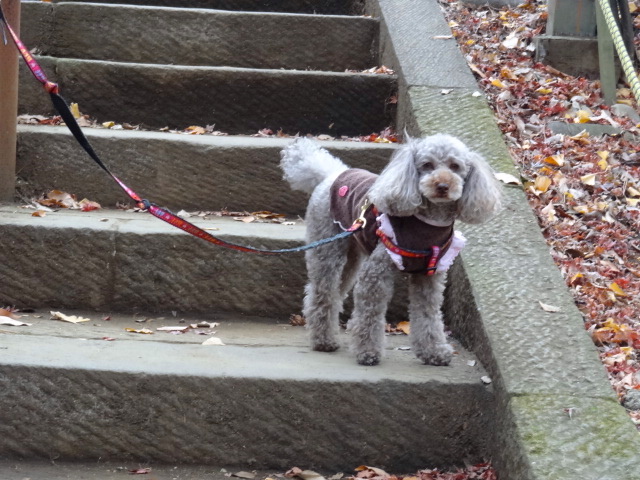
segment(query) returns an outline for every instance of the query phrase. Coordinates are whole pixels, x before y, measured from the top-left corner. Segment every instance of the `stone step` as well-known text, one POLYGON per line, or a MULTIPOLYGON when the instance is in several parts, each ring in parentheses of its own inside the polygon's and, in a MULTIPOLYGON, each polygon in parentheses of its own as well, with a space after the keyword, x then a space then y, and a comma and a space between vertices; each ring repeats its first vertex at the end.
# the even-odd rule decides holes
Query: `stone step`
POLYGON ((378 64, 377 38, 378 34, 378 21, 371 18, 359 17, 255 13, 126 5, 24 2, 22 7, 21 26, 22 39, 28 47, 48 56, 140 63, 179 65, 338 71, 367 69, 378 64))
POLYGON ((459 465, 464 461, 478 462, 489 457, 492 390, 480 380, 486 374, 473 355, 456 345, 457 352, 450 367, 421 366, 410 351, 397 349, 408 344, 406 336, 390 336, 383 364, 375 367, 358 366, 346 347, 331 354, 309 351, 304 328, 289 326, 286 322, 263 319, 206 315, 197 317, 133 315, 113 315, 109 311, 65 312, 91 318, 80 325, 51 320, 47 309, 21 318, 32 326, 1 328, 3 354, 0 358, 0 404, 5 412, 0 427, 0 457, 10 459, 132 463, 156 464, 206 464, 268 469, 311 468, 331 472, 350 471, 361 462, 401 473, 426 467, 459 465), (219 322, 211 335, 198 335, 192 330, 177 336, 156 329, 161 326, 188 325, 200 321, 219 322), (145 327, 155 333, 147 335, 126 332, 125 328, 141 329, 145 327), (225 345, 209 346, 201 344, 214 335, 225 345))
MULTIPOLYGON (((264 210, 296 216, 304 214, 308 198, 306 194, 292 191, 287 183, 282 180, 282 173, 279 167, 280 151, 294 139, 174 134, 170 133, 85 128, 84 132, 96 151, 113 172, 138 194, 157 204, 176 210, 206 210, 259 211, 264 210)), ((37 198, 44 192, 56 189, 75 194, 79 199, 86 198, 98 202, 105 207, 115 207, 116 203, 130 200, 111 178, 102 171, 77 143, 65 127, 19 125, 17 170, 19 174, 19 194, 24 199, 37 198)), ((324 141, 319 143, 351 166, 378 171, 386 164, 395 146, 386 144, 338 141, 324 141)))
MULTIPOLYGON (((147 213, 134 213, 115 210, 100 210, 89 212, 62 210, 40 218, 32 216, 33 210, 10 205, 0 208, 0 262, 4 267, 0 304, 28 307, 108 308, 117 311, 154 310, 189 312, 224 311, 258 315, 271 315, 286 319, 300 310, 305 274, 303 255, 269 256, 242 253, 212 245, 187 234, 147 213)), ((301 245, 304 239, 304 227, 299 221, 294 225, 243 222, 221 217, 208 219, 195 219, 195 223, 228 241, 260 248, 286 248, 301 245)))
MULTIPOLYGON (((368 74, 186 66, 141 64, 60 58, 42 56, 38 58, 51 80, 59 83, 63 97, 69 102, 78 102, 81 111, 99 120, 142 124, 154 128, 185 128, 192 125, 215 125, 215 129, 230 133, 254 133, 260 129, 282 130, 287 133, 326 133, 334 136, 367 134, 380 131, 392 123, 396 82, 395 76, 368 74)), ((26 114, 53 114, 49 98, 22 64, 18 112, 26 114)))
POLYGON ((143 5, 188 8, 202 8, 241 11, 250 11, 273 12, 342 15, 361 15, 364 11, 364 0, 358 0, 114 0, 71 0, 77 3, 97 3, 143 5))
MULTIPOLYGON (((45 307, 123 311, 231 312, 246 315, 272 316, 284 320, 301 311, 306 274, 303 252, 272 255, 240 252, 213 244, 189 235, 145 212, 102 209, 89 212, 64 209, 48 212, 43 216, 34 216, 35 209, 26 205, 0 204, 0 264, 4 266, 0 294, 0 306, 9 305, 21 308, 38 308, 45 307)), ((290 218, 286 223, 275 223, 255 217, 248 222, 246 217, 220 216, 212 213, 201 216, 192 216, 187 219, 222 240, 240 245, 264 249, 294 248, 305 244, 305 224, 300 218, 290 218)), ((398 277, 395 294, 387 313, 388 322, 395 323, 408 320, 405 279, 398 277)), ((350 311, 351 299, 346 300, 344 321, 350 311)))

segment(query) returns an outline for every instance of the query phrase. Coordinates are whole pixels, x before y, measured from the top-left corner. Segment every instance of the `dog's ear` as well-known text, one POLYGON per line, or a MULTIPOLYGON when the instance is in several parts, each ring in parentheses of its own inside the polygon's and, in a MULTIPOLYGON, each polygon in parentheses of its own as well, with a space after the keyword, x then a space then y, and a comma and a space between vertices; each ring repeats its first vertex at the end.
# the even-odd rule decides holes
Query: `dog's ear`
POLYGON ((471 167, 465 179, 462 197, 458 201, 458 218, 465 223, 477 224, 485 222, 500 210, 501 206, 502 195, 500 186, 493 173, 491 168, 480 155, 470 151, 468 161, 471 167))
POLYGON ((368 193, 369 200, 383 213, 394 216, 408 216, 413 214, 421 203, 421 196, 418 187, 419 176, 415 164, 415 148, 413 140, 407 137, 407 142, 398 148, 392 157, 390 162, 384 169, 368 193))

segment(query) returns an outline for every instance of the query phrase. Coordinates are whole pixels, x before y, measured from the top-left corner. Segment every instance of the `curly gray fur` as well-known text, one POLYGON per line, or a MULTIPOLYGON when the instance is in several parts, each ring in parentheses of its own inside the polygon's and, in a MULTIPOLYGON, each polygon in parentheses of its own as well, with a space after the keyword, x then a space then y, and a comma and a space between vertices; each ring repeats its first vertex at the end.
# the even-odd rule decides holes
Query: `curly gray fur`
MULTIPOLYGON (((417 215, 427 221, 437 223, 459 221, 482 224, 501 209, 501 191, 488 164, 459 140, 449 135, 439 134, 421 139, 408 139, 394 154, 369 191, 368 197, 382 213, 395 216, 417 215)), ((354 310, 348 324, 352 348, 361 365, 377 365, 383 356, 385 317, 387 306, 393 294, 393 277, 399 272, 381 243, 367 256, 352 239, 336 242, 305 252, 309 280, 305 290, 303 312, 307 320, 312 349, 320 351, 334 351, 339 348, 338 334, 339 318, 344 299, 353 287, 354 293, 354 310)), ((330 216, 330 187, 337 176, 349 167, 311 140, 302 138, 286 147, 281 153, 284 177, 294 189, 311 193, 305 219, 307 224, 307 241, 311 242, 334 235, 340 231, 330 216)), ((453 351, 446 338, 441 312, 446 274, 437 272, 434 276, 411 274, 409 285, 409 314, 413 352, 423 363, 433 365, 449 365, 453 351)))

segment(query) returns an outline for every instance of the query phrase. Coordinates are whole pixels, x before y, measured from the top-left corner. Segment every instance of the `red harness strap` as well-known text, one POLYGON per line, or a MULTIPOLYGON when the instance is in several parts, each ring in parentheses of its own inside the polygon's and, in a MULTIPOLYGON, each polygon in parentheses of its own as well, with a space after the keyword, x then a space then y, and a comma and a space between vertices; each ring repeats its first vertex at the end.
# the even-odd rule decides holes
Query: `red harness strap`
MULTIPOLYGON (((431 246, 428 250, 420 251, 404 249, 395 244, 380 228, 377 228, 376 234, 387 249, 394 253, 404 257, 415 258, 428 258, 425 274, 429 276, 436 274, 437 263, 441 255, 445 253, 451 244, 454 235, 450 236, 442 247, 436 246, 431 246)), ((373 209, 375 216, 378 217, 379 213, 374 205, 373 209)))

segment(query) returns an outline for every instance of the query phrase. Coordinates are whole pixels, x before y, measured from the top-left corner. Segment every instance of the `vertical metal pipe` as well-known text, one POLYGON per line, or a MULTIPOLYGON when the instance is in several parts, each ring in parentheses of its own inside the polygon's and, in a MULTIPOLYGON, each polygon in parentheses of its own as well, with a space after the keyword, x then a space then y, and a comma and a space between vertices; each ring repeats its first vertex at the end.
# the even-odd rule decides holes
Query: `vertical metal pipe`
MULTIPOLYGON (((0 33, 0 201, 12 201, 15 193, 16 153, 16 138, 18 90, 18 53, 7 32, 6 33, 7 42, 6 46, 0 33)), ((19 32, 20 20, 20 0, 2 0, 2 6, 6 19, 16 32, 19 32)))

